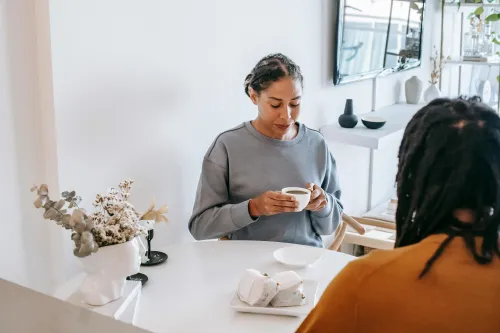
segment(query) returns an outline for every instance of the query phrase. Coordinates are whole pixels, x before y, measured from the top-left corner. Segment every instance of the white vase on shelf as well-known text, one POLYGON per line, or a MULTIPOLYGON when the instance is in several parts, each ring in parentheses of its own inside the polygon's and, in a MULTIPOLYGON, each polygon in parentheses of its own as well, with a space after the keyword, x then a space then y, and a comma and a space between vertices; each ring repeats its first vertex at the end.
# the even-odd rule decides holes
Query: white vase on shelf
POLYGON ((477 95, 481 98, 482 102, 488 104, 492 102, 492 86, 489 80, 487 79, 485 80, 481 80, 478 82, 477 89, 477 95))
POLYGON ((425 103, 428 103, 435 99, 440 97, 441 95, 441 94, 437 86, 437 84, 432 84, 425 90, 424 95, 424 99, 425 103))
POLYGON ((409 104, 417 104, 420 100, 422 92, 423 84, 421 80, 416 76, 413 76, 405 82, 405 92, 406 102, 409 104))

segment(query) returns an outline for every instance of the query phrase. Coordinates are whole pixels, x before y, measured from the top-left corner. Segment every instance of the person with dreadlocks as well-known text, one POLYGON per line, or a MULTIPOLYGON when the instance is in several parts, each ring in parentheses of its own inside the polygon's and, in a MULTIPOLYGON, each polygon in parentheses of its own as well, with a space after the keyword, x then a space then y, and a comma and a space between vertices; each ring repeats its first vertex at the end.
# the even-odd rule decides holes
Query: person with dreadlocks
POLYGON ((449 332, 486 333, 500 332, 500 262, 499 239, 500 209, 500 118, 492 109, 476 99, 449 99, 442 98, 433 101, 416 113, 407 126, 399 149, 397 181, 398 206, 396 213, 396 241, 394 250, 375 251, 347 265, 330 284, 318 304, 298 329, 299 333, 333 332, 408 333, 445 333, 449 332))

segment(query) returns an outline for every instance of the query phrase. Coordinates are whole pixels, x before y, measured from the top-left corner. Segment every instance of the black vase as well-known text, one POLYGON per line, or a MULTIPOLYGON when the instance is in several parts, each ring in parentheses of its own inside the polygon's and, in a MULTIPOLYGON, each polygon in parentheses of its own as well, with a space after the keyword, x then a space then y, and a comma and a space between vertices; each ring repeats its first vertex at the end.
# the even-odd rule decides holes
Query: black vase
POLYGON ((352 128, 356 126, 358 122, 358 118, 353 113, 353 103, 352 99, 347 99, 345 105, 344 114, 340 115, 338 121, 339 121, 339 125, 344 128, 352 128))

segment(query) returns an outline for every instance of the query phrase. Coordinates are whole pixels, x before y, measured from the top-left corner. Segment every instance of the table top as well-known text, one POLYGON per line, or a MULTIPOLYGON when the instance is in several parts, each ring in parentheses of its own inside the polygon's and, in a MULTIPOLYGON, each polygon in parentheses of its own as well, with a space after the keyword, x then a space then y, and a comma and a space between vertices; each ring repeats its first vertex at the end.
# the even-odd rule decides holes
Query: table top
POLYGON ((292 244, 250 241, 205 241, 179 244, 162 249, 169 257, 166 263, 151 267, 142 267, 141 272, 149 276, 149 281, 143 288, 135 323, 138 327, 155 332, 174 332, 178 333, 189 332, 234 332, 243 333, 247 332, 288 333, 293 332, 305 318, 284 317, 268 315, 239 313, 229 308, 229 304, 235 292, 240 278, 245 269, 254 268, 269 275, 286 270, 294 270, 306 279, 316 280, 319 284, 318 297, 322 294, 334 276, 354 257, 338 252, 325 250, 325 255, 311 267, 302 269, 292 269, 276 261, 273 256, 274 251, 284 246, 291 246, 292 244))

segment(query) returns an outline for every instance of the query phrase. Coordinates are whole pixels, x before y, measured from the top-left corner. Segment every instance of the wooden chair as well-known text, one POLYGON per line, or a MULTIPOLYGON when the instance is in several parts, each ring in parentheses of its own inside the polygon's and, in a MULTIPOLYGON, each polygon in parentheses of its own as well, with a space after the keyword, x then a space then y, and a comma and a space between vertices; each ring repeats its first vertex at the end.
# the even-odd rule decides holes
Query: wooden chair
MULTIPOLYGON (((393 249, 395 242, 395 237, 396 223, 387 221, 375 218, 361 217, 356 217, 355 219, 358 223, 362 225, 367 232, 367 237, 357 237, 351 232, 349 233, 348 242, 357 245, 361 245, 373 249, 393 249), (376 237, 371 237, 369 232, 374 230, 387 233, 389 235, 393 235, 389 238, 384 239, 376 237)), ((335 243, 336 238, 329 249, 338 249, 340 243, 335 243)))
POLYGON ((396 224, 393 222, 391 222, 379 219, 374 218, 360 217, 355 217, 356 221, 358 222, 362 225, 372 226, 391 230, 396 230, 396 224))
MULTIPOLYGON (((333 241, 331 245, 327 249, 337 251, 341 244, 344 238, 348 224, 352 228, 357 232, 362 235, 365 233, 365 228, 357 221, 348 215, 343 212, 341 222, 337 228, 335 232, 335 236, 333 241)), ((218 239, 222 241, 230 239, 226 236, 223 237, 218 239)))
POLYGON ((364 227, 356 220, 343 212, 341 222, 335 231, 335 235, 333 240, 331 244, 328 249, 333 251, 337 251, 344 239, 348 225, 352 228, 361 235, 362 235, 366 232, 364 227))

